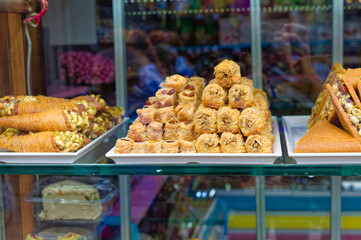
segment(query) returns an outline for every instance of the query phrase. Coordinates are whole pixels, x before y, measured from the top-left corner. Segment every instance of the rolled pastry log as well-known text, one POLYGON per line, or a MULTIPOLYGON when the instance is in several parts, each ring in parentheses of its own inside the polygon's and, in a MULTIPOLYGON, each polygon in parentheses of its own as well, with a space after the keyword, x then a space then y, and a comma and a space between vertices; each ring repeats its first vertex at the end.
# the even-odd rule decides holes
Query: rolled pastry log
POLYGON ((253 87, 251 87, 247 84, 235 84, 231 88, 230 87, 228 101, 229 99, 229 107, 236 108, 245 108, 250 107, 253 103, 254 100, 253 87))
POLYGON ((239 119, 240 129, 244 136, 248 136, 254 134, 258 134, 265 130, 266 121, 265 120, 263 116, 259 110, 252 108, 247 108, 241 112, 239 119))
POLYGON ((229 132, 226 132, 222 133, 220 141, 222 153, 246 153, 246 150, 244 140, 242 135, 240 134, 234 134, 229 132))
POLYGON ((205 106, 210 107, 217 108, 217 109, 225 105, 226 96, 226 92, 224 90, 220 85, 216 84, 209 84, 204 90, 202 96, 202 104, 205 106))
POLYGON ((164 128, 164 132, 163 139, 166 140, 178 140, 179 124, 177 121, 171 121, 166 123, 165 124, 164 128))
POLYGON ((175 121, 176 119, 175 110, 174 112, 174 107, 166 107, 158 109, 158 111, 159 121, 163 123, 171 121, 175 121))
POLYGON ((166 141, 162 141, 162 153, 179 153, 180 149, 179 148, 180 143, 177 139, 176 141, 164 140, 166 141))
POLYGON ((129 126, 128 134, 127 137, 136 141, 142 141, 146 140, 146 126, 139 122, 136 122, 129 126))
POLYGON ((229 60, 225 60, 220 63, 214 68, 214 72, 217 82, 220 86, 229 88, 234 84, 240 83, 241 79, 240 66, 236 63, 233 61, 229 60))
POLYGON ((159 107, 167 107, 174 106, 176 103, 176 93, 174 89, 172 88, 161 88, 156 92, 156 96, 159 107))
POLYGON ((175 112, 179 121, 193 121, 194 116, 196 111, 196 107, 192 104, 188 103, 184 104, 180 104, 175 108, 175 112))
POLYGON ((146 144, 147 144, 148 152, 149 153, 161 153, 162 151, 162 141, 147 141, 146 144))
POLYGON ((262 90, 260 89, 254 89, 254 101, 252 107, 261 110, 268 110, 269 106, 269 104, 266 93, 262 90))
POLYGON ((151 122, 156 120, 157 118, 157 109, 156 109, 152 107, 143 107, 145 108, 137 109, 136 111, 139 118, 139 121, 144 124, 149 124, 151 122))
POLYGON ((197 140, 196 145, 196 149, 198 153, 219 153, 221 152, 220 147, 220 143, 218 135, 215 133, 213 134, 202 134, 197 140))
POLYGON ((188 81, 188 79, 180 75, 176 74, 171 76, 170 76, 165 79, 165 87, 170 88, 172 88, 178 93, 182 90, 187 83, 188 81))
POLYGON ((217 110, 201 105, 197 110, 194 117, 195 131, 198 133, 213 133, 217 132, 217 110))
POLYGON ((0 137, 0 149, 5 149, 16 152, 73 152, 84 146, 85 144, 89 143, 89 139, 88 139, 79 133, 67 131, 68 132, 58 132, 45 131, 41 132, 35 133, 30 133, 26 135, 0 137))
POLYGON ((150 123, 149 123, 147 127, 147 139, 151 141, 158 141, 162 140, 163 132, 163 124, 159 122, 154 121, 150 123))
POLYGON ((192 84, 193 85, 202 92, 204 90, 205 86, 205 79, 197 76, 194 76, 189 79, 188 84, 192 84))
POLYGON ((196 92, 191 90, 186 90, 181 92, 178 95, 178 103, 181 104, 189 103, 197 107, 198 99, 196 92))
POLYGON ((148 147, 146 142, 142 141, 135 141, 133 144, 132 153, 148 153, 148 147))
POLYGON ((179 129, 178 136, 180 140, 182 140, 193 141, 196 137, 195 128, 195 124, 192 122, 184 121, 186 122, 180 122, 179 125, 179 129))
POLYGON ((132 139, 128 138, 121 138, 116 141, 116 145, 115 152, 117 154, 131 153, 132 152, 132 148, 134 141, 132 139))
POLYGON ((180 152, 183 153, 196 153, 196 149, 195 144, 196 146, 196 141, 192 141, 180 140, 180 152))
POLYGON ((223 107, 218 110, 217 115, 217 121, 218 131, 219 133, 224 132, 238 133, 240 129, 239 126, 239 122, 238 124, 240 114, 238 110, 237 109, 233 109, 229 107, 223 107))
MULTIPOLYGON (((7 128, 14 128, 22 131, 31 132, 54 131, 66 131, 70 130, 72 131, 79 130, 78 119, 83 115, 68 109, 64 110, 64 109, 55 108, 47 111, 31 114, 8 116, 0 117, 0 125, 7 128)), ((86 119, 81 118, 83 123, 86 119)))
POLYGON ((258 134, 254 135, 250 135, 247 139, 245 145, 246 149, 248 153, 272 153, 273 151, 273 144, 271 140, 265 135, 261 135, 258 134))

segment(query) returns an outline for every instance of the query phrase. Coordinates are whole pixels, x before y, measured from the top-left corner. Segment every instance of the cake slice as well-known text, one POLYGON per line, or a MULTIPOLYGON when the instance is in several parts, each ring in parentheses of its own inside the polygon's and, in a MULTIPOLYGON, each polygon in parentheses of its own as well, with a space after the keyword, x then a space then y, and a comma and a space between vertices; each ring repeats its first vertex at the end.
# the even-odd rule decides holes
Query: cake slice
POLYGON ((357 139, 353 137, 343 130, 333 125, 325 120, 321 120, 316 122, 312 128, 298 141, 295 151, 295 153, 318 153, 341 152, 361 152, 361 144, 357 139))
POLYGON ((47 220, 71 220, 76 219, 91 220, 95 220, 101 215, 103 208, 100 202, 100 195, 98 190, 91 186, 77 181, 66 180, 47 186, 42 190, 43 206, 43 211, 39 215, 40 219, 47 220))

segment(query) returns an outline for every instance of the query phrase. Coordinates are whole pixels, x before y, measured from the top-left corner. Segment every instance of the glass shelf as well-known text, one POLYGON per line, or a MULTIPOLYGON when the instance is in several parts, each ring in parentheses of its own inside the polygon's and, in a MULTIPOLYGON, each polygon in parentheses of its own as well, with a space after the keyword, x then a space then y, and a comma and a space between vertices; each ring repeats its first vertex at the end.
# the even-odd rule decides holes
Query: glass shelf
POLYGON ((49 164, 45 165, 4 164, 0 166, 0 174, 17 174, 40 175, 215 175, 222 176, 233 175, 256 176, 343 176, 361 176, 361 165, 299 165, 293 164, 287 165, 283 164, 271 165, 149 165, 145 166, 133 165, 124 166, 112 164, 81 164, 53 165, 49 164))

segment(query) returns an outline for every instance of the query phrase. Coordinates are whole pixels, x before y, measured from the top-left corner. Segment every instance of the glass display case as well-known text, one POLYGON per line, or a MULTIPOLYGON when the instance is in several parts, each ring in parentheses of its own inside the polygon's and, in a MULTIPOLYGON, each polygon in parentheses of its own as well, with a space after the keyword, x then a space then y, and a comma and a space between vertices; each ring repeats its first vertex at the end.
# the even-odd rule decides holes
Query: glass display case
MULTIPOLYGON (((124 108, 129 121, 117 126, 85 153, 75 158, 74 163, 50 162, 51 155, 0 155, 0 239, 61 239, 71 233, 82 239, 250 239, 339 239, 348 240, 361 238, 360 211, 360 184, 361 164, 300 164, 288 154, 282 117, 286 115, 309 115, 322 86, 336 61, 346 68, 360 68, 361 44, 361 2, 356 0, 109 0, 45 0, 17 1, 0 0, 0 98, 7 96, 42 95, 51 97, 71 99, 84 95, 102 95, 107 105, 124 108), (137 119, 137 112, 157 90, 166 77, 175 74, 189 77, 196 76, 204 78, 207 84, 214 79, 214 69, 223 59, 231 59, 239 65, 242 76, 253 80, 253 85, 267 94, 272 115, 277 118, 283 155, 270 164, 227 164, 221 160, 216 164, 197 164, 195 157, 186 164, 168 164, 166 159, 159 163, 138 165, 130 158, 127 165, 120 165, 104 155, 116 144, 117 139, 126 136, 128 125, 137 119), (38 156, 42 161, 33 162, 38 156)), ((7 114, 0 111, 0 118, 7 114)))

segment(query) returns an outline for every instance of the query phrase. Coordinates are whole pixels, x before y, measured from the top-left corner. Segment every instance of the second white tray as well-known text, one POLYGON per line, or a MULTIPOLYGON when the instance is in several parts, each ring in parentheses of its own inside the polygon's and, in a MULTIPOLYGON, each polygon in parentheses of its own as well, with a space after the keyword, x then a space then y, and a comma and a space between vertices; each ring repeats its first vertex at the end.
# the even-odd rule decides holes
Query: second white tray
POLYGON ((275 159, 282 156, 279 131, 278 125, 276 117, 273 117, 273 133, 275 137, 275 141, 273 147, 274 152, 272 153, 257 154, 245 153, 191 153, 187 154, 183 153, 182 154, 178 153, 168 154, 163 153, 149 154, 114 154, 115 147, 106 154, 106 157, 113 159, 116 164, 125 165, 153 165, 176 164, 192 164, 227 165, 244 165, 267 164, 273 164, 275 159))

